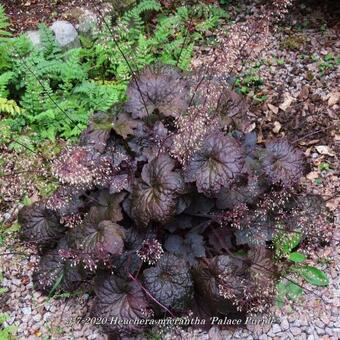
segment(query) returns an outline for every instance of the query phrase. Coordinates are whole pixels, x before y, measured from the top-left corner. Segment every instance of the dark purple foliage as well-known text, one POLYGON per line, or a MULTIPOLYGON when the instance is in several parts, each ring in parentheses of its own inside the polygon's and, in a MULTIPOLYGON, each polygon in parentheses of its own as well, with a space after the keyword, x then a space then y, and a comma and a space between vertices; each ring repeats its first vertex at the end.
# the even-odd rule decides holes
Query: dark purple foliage
POLYGON ((165 222, 174 214, 176 206, 176 199, 181 191, 183 191, 184 183, 181 175, 173 170, 175 166, 175 161, 165 154, 161 154, 144 166, 141 175, 141 179, 136 182, 132 195, 132 213, 134 217, 140 224, 145 226, 151 221, 159 222, 163 224, 165 222))
POLYGON ((142 71, 136 80, 131 80, 127 92, 128 100, 126 106, 126 111, 132 113, 133 118, 143 118, 154 113, 163 115, 176 117, 183 113, 187 110, 189 102, 188 87, 188 82, 178 70, 172 66, 159 64, 155 65, 149 66, 142 71))
POLYGON ((263 160, 263 167, 264 171, 273 183, 278 183, 282 184, 287 187, 291 187, 299 181, 303 174, 304 166, 304 158, 302 152, 296 149, 285 140, 278 140, 274 141, 266 142, 266 149, 265 154, 263 160))
POLYGON ((193 295, 193 285, 188 265, 186 264, 185 260, 170 254, 164 254, 159 261, 156 266, 144 270, 143 275, 143 282, 145 286, 150 292, 160 303, 167 307, 172 308, 177 311, 182 310, 189 306, 192 300, 193 295))
POLYGON ((21 232, 24 239, 30 241, 35 242, 43 246, 47 245, 54 244, 63 236, 65 231, 65 227, 60 224, 58 216, 52 211, 47 209, 43 203, 35 203, 29 207, 25 207, 19 212, 18 221, 20 223, 22 228, 21 232))
MULTIPOLYGON (((295 186, 303 172, 303 155, 285 140, 270 141, 263 147, 258 146, 256 134, 230 130, 225 122, 235 117, 239 118, 241 125, 246 109, 241 97, 229 90, 222 96, 218 112, 204 112, 200 115, 183 119, 201 108, 200 104, 189 108, 187 77, 174 67, 157 65, 146 68, 137 76, 138 88, 134 80, 129 84, 126 108, 119 105, 112 110, 117 113, 114 118, 102 113, 95 114, 80 139, 80 144, 63 151, 53 165, 54 172, 62 185, 48 200, 22 209, 19 215, 23 238, 35 243, 42 248, 42 257, 34 276, 35 287, 48 294, 52 290, 75 290, 84 282, 90 288, 95 278, 95 299, 92 310, 93 316, 131 320, 137 320, 174 314, 178 316, 186 315, 189 310, 208 319, 212 316, 234 313, 263 312, 271 306, 278 269, 273 265, 271 247, 277 226, 286 230, 300 228, 306 240, 312 233, 312 227, 322 213, 318 199, 308 198, 298 189, 289 191, 287 187, 295 186), (180 150, 187 137, 193 148, 185 161, 173 153, 180 150), (203 125, 211 121, 209 129, 203 125)), ((103 329, 112 336, 130 335, 141 330, 141 324, 124 325, 105 323, 103 329)), ((204 91, 200 92, 197 103, 204 102, 204 91)))
POLYGON ((149 304, 141 287, 136 282, 120 278, 113 275, 99 275, 95 287, 96 299, 95 299, 91 313, 95 318, 102 319, 107 318, 108 322, 104 323, 104 330, 109 334, 130 335, 141 330, 141 325, 137 323, 135 325, 132 321, 130 325, 111 322, 109 321, 116 318, 119 320, 132 320, 136 321, 147 318, 150 314, 149 304))
POLYGON ((240 174, 244 164, 244 158, 242 152, 242 148, 236 140, 221 133, 214 133, 205 138, 201 149, 193 155, 185 171, 185 180, 188 182, 196 182, 198 192, 206 194, 217 194, 222 187, 228 187, 240 174))

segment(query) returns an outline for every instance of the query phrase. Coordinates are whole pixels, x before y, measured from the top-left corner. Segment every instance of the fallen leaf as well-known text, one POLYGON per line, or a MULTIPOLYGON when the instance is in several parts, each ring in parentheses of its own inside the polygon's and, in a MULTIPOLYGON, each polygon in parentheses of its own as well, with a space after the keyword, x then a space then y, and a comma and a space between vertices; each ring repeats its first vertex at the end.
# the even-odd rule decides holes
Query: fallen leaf
POLYGON ((34 334, 36 337, 41 337, 42 334, 40 330, 39 329, 35 331, 34 334))
POLYGON ((256 128, 256 123, 254 122, 247 127, 245 132, 248 133, 252 131, 256 128))
POLYGON ((339 100, 340 94, 340 92, 332 92, 329 96, 328 101, 328 105, 331 106, 335 105, 339 100))
POLYGON ((308 173, 306 177, 308 180, 313 181, 319 177, 319 173, 317 171, 313 171, 309 173, 308 173))
POLYGON ((282 124, 281 126, 280 122, 276 121, 274 123, 274 128, 272 130, 275 134, 279 133, 280 129, 281 131, 282 124))
POLYGON ((279 110, 279 108, 271 104, 268 104, 268 108, 274 113, 277 114, 279 110))
POLYGON ((293 97, 288 94, 286 94, 286 96, 284 97, 286 97, 284 101, 279 107, 281 110, 286 111, 290 106, 294 99, 293 97))
POLYGON ((336 156, 335 155, 335 154, 328 146, 324 145, 320 145, 315 147, 318 153, 324 155, 328 155, 332 157, 336 156))
POLYGON ((307 86, 303 86, 298 96, 298 97, 300 100, 304 100, 308 98, 309 94, 309 87, 307 86))
POLYGON ((333 198, 335 199, 328 200, 326 204, 326 207, 333 211, 335 211, 340 205, 340 198, 333 198))
POLYGON ((317 139, 312 139, 314 140, 302 141, 298 143, 301 145, 305 145, 307 146, 315 144, 319 142, 321 140, 317 139))
POLYGON ((29 276, 25 275, 23 277, 22 275, 21 282, 22 284, 27 285, 30 281, 29 276))

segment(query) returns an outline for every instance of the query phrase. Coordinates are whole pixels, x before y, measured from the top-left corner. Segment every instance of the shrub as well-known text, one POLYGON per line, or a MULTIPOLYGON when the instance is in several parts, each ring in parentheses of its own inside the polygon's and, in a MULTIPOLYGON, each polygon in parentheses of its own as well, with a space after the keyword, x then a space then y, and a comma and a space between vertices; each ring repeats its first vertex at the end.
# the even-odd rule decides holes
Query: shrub
MULTIPOLYGON (((306 201, 297 198, 305 195, 295 189, 303 172, 303 155, 285 140, 272 140, 264 146, 256 145, 256 134, 232 130, 226 121, 229 111, 216 109, 201 113, 208 99, 202 90, 193 101, 197 88, 191 76, 172 66, 156 64, 146 68, 128 84, 126 105, 117 107, 118 116, 114 120, 100 113, 93 114, 88 129, 81 134, 81 143, 62 153, 52 166, 61 186, 51 198, 23 209, 19 215, 23 237, 40 245, 42 258, 34 276, 35 288, 46 292, 57 286, 61 290, 73 290, 81 284, 94 282, 95 299, 92 314, 105 320, 113 318, 137 320, 162 317, 168 313, 172 315, 186 315, 190 310, 195 314, 206 317, 231 313, 264 312, 274 302, 276 281, 281 277, 273 260, 272 241, 278 231, 305 233, 304 223, 292 223, 291 216, 301 217, 306 208, 306 201), (204 124, 209 119, 210 124, 204 124)), ((128 335, 140 331, 140 327, 111 324, 108 320, 103 326, 108 334, 128 335)), ((238 95, 223 88, 225 103, 218 103, 218 107, 228 108, 227 102, 238 95)), ((238 106, 245 109, 247 105, 238 98, 238 106)))

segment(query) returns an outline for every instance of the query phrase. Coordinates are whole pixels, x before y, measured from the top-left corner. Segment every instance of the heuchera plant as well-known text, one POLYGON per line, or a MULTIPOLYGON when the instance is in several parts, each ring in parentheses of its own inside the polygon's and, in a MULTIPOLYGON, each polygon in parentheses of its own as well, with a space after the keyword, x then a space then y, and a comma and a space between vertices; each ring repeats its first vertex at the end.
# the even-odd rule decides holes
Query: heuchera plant
MULTIPOLYGON (((47 200, 22 209, 19 215, 24 239, 38 244, 42 257, 34 275, 34 286, 46 294, 55 289, 72 291, 85 284, 86 290, 93 286, 94 299, 92 316, 110 319, 114 318, 135 320, 168 316, 195 315, 206 318, 233 313, 264 312, 272 304, 279 275, 273 259, 272 240, 277 230, 290 231, 298 230, 303 235, 309 220, 305 218, 306 196, 293 190, 303 173, 304 155, 283 139, 268 141, 264 147, 256 144, 256 134, 233 130, 233 118, 239 118, 238 112, 249 109, 243 98, 226 88, 219 98, 218 109, 199 112, 205 102, 205 91, 199 91, 191 76, 182 73, 174 67, 157 64, 148 67, 132 80, 128 88, 126 105, 114 107, 115 116, 97 112, 81 136, 79 144, 63 151, 53 165, 54 172, 61 184, 60 188, 47 200), (194 98, 197 91, 199 99, 194 98)), ((141 326, 116 324, 108 322, 103 325, 105 331, 112 335, 130 335, 141 330, 141 326)))

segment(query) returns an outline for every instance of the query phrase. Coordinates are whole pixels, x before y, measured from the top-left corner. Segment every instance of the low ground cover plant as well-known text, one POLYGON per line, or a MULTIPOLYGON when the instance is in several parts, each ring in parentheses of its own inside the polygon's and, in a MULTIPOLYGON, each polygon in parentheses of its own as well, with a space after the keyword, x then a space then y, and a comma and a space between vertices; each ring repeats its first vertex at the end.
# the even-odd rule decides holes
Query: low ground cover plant
MULTIPOLYGON (((26 63, 39 69, 48 68, 37 78, 30 78, 35 87, 31 93, 27 82, 17 89, 22 94, 5 113, 15 117, 4 120, 15 130, 12 124, 36 129, 37 139, 80 136, 78 142, 65 147, 50 165, 52 174, 59 185, 52 195, 21 209, 18 219, 22 239, 36 246, 41 257, 33 276, 34 288, 48 295, 85 291, 93 296, 91 315, 110 336, 119 338, 139 333, 157 320, 168 316, 195 317, 209 321, 211 317, 236 316, 243 319, 247 314, 266 313, 275 302, 280 306, 288 300, 296 300, 303 292, 301 280, 317 286, 326 286, 329 281, 323 272, 309 264, 305 248, 325 246, 331 238, 333 223, 321 197, 309 194, 298 185, 306 164, 303 153, 286 139, 269 139, 258 145, 256 132, 248 132, 246 118, 250 106, 244 96, 230 89, 229 63, 224 63, 225 72, 216 73, 217 65, 187 71, 194 45, 224 15, 219 8, 196 6, 191 14, 187 7, 171 8, 172 15, 166 16, 157 1, 143 1, 115 22, 117 30, 112 32, 106 24, 94 42, 83 40, 87 47, 63 54, 52 41, 47 27, 41 27, 45 43, 42 52, 37 52, 22 39, 27 59, 21 64, 24 56, 19 54, 18 69, 26 63), (43 112, 30 116, 29 105, 34 105, 45 97, 43 112), (64 73, 54 73, 56 60, 69 70, 64 73), (78 107, 77 115, 72 116, 73 108, 62 106, 65 100, 78 107), (56 125, 57 129, 44 135, 40 129, 56 125), (150 25, 146 24, 144 14, 149 15, 150 25), (125 323, 111 322, 117 318, 125 323)), ((12 74, 3 75, 5 100, 12 100, 11 84, 12 74)), ((237 84, 241 87, 259 86, 261 80, 251 74, 237 84)), ((222 60, 229 60, 221 50, 222 60)), ((240 60, 235 52, 232 58, 240 60)))
MULTIPOLYGON (((38 245, 42 256, 34 277, 35 288, 48 294, 53 290, 72 291, 84 285, 96 295, 91 314, 101 320, 121 319, 139 320, 186 315, 190 312, 208 320, 210 316, 253 313, 263 313, 274 303, 277 285, 281 277, 279 260, 283 259, 285 270, 298 272, 310 282, 319 285, 327 285, 327 277, 315 267, 298 265, 305 259, 303 254, 291 252, 301 242, 309 242, 318 230, 314 227, 317 219, 328 226, 328 216, 320 198, 308 195, 294 188, 303 174, 304 162, 303 154, 285 139, 269 140, 264 147, 256 144, 256 135, 235 130, 227 119, 230 100, 235 100, 241 108, 241 97, 224 87, 215 110, 205 111, 207 101, 216 102, 210 93, 196 87, 192 74, 187 74, 170 65, 156 64, 147 67, 128 84, 126 104, 116 107, 118 113, 115 119, 99 112, 92 117, 88 127, 81 135, 79 144, 64 150, 51 167, 61 186, 50 198, 22 209, 19 215, 23 238, 38 245), (299 235, 298 240, 289 238, 295 234, 299 235)), ((120 325, 104 321, 103 326, 106 333, 117 336, 128 335, 141 331, 141 324, 120 325)), ((280 300, 300 285, 294 281, 295 287, 281 284, 280 300)))

